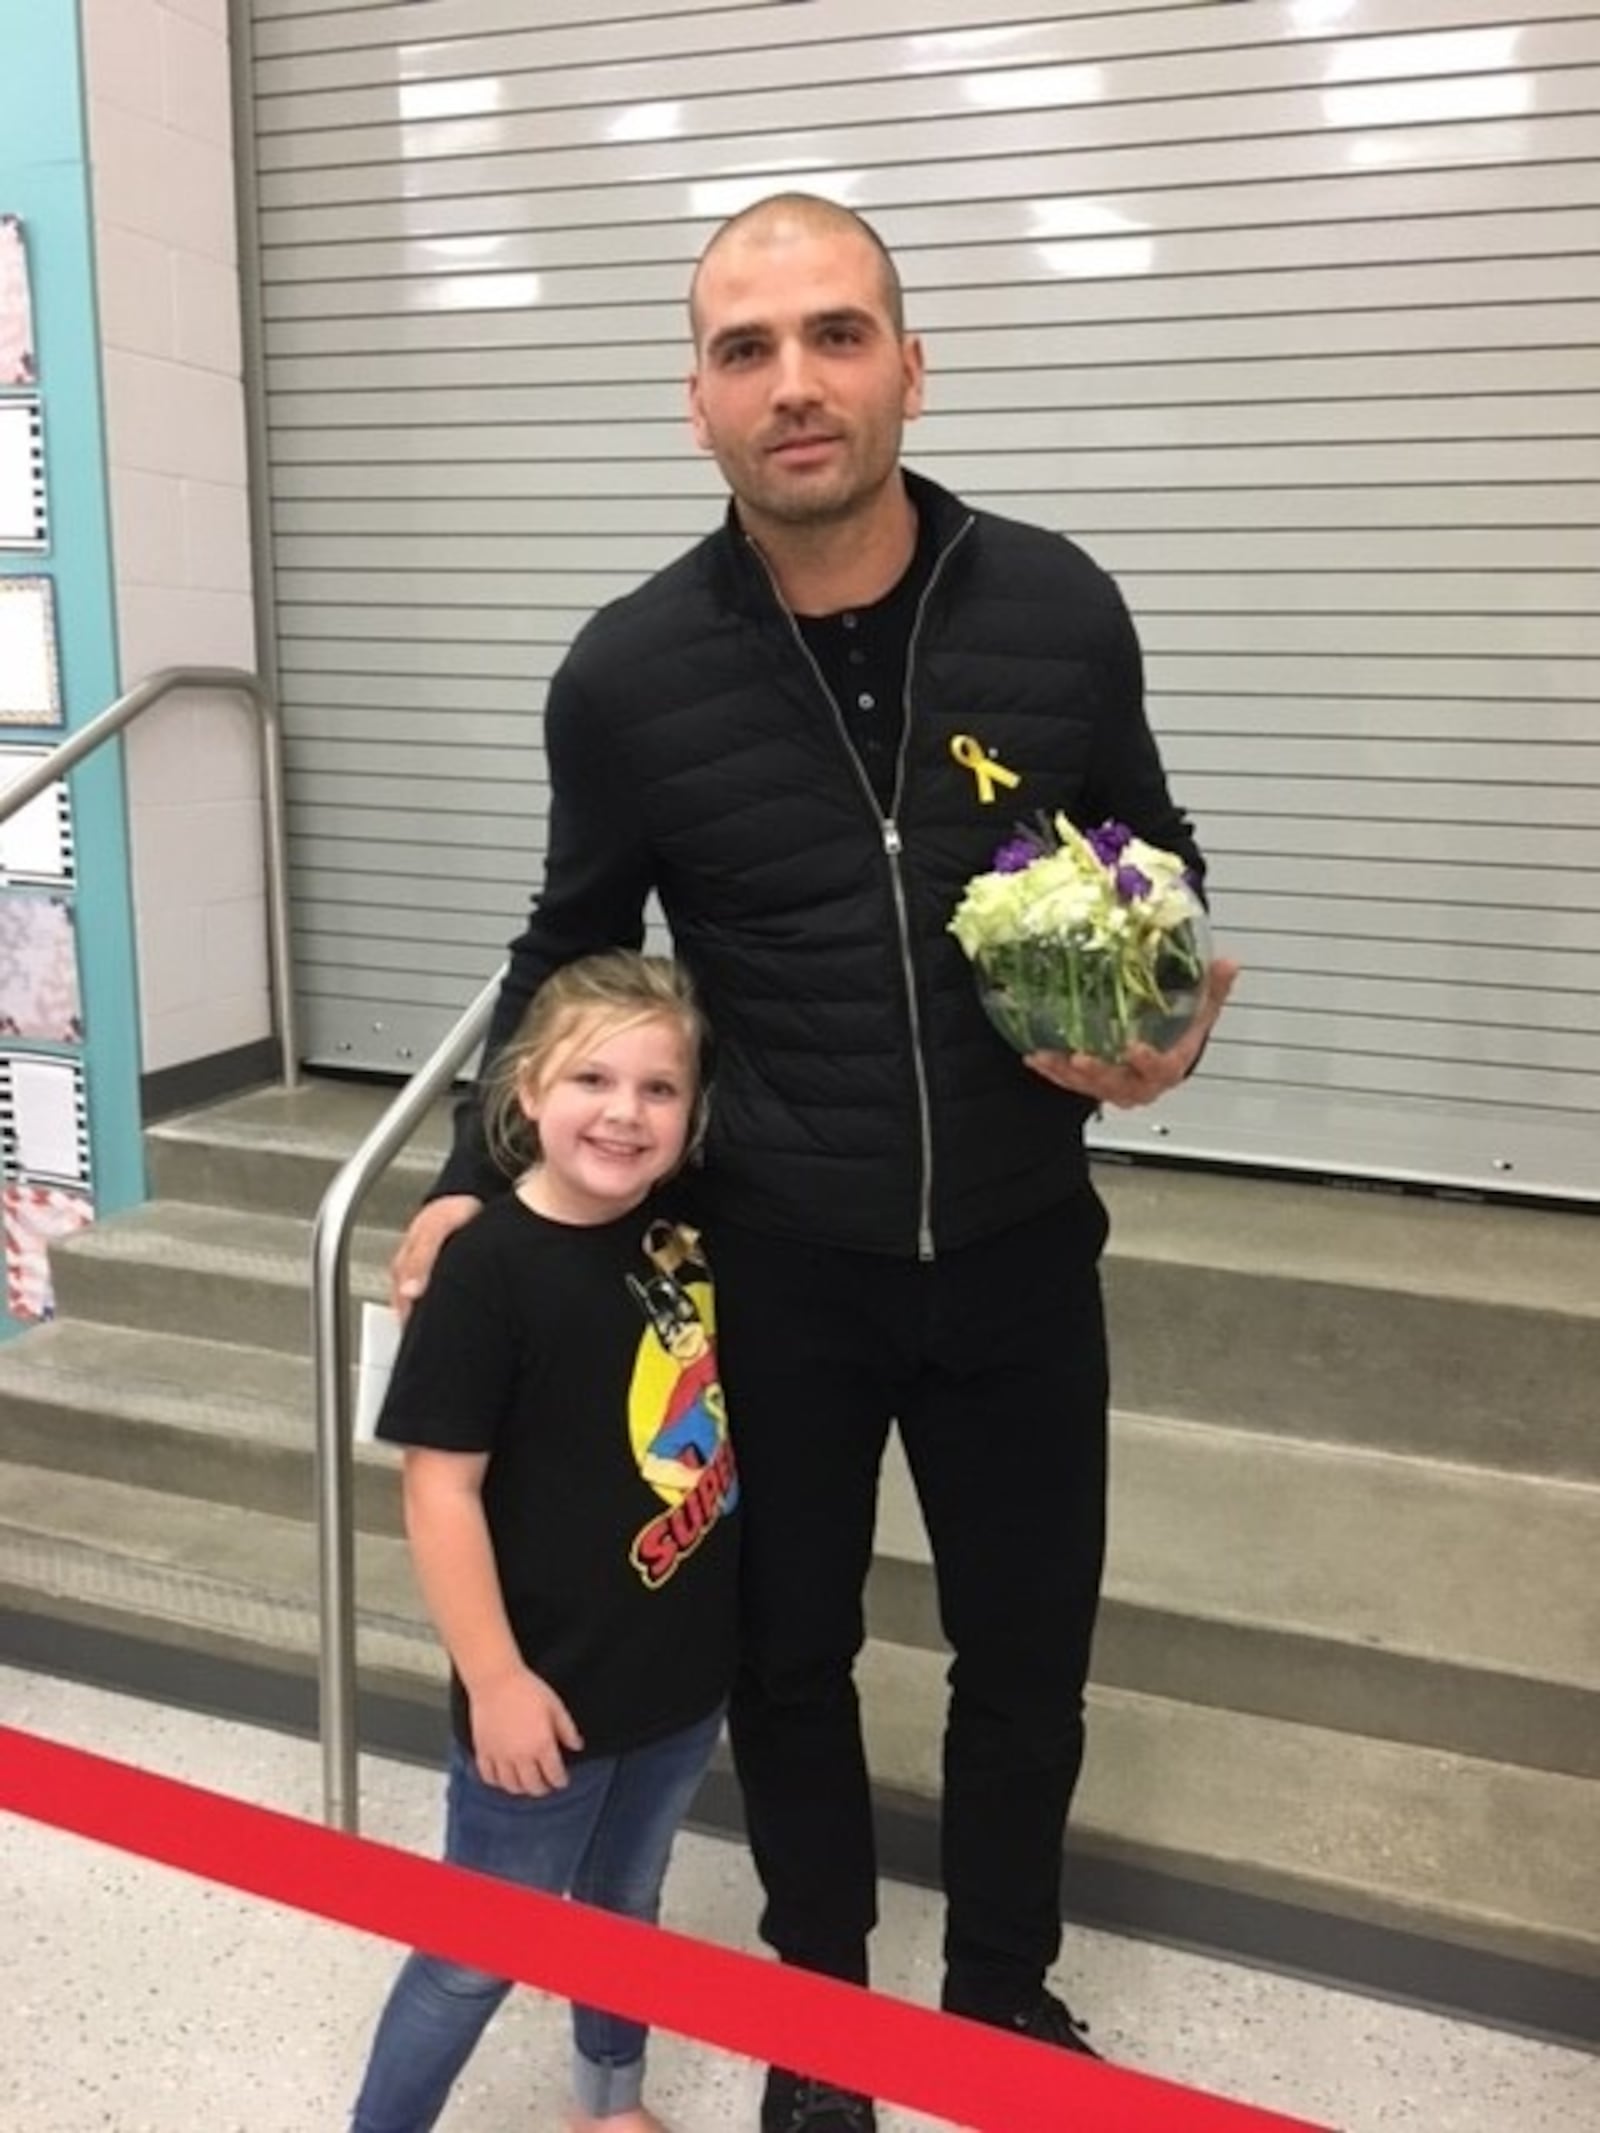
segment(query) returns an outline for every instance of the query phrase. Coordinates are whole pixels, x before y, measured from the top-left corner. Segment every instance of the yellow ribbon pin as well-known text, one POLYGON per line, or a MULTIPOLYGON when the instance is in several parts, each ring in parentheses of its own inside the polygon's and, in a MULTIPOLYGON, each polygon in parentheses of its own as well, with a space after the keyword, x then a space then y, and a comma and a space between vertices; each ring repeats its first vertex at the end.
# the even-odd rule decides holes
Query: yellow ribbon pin
POLYGON ((996 797, 996 787, 1015 788, 1021 784, 1020 775, 1002 764, 971 735, 959 734, 952 737, 949 750, 956 762, 975 776, 980 804, 992 804, 996 797))

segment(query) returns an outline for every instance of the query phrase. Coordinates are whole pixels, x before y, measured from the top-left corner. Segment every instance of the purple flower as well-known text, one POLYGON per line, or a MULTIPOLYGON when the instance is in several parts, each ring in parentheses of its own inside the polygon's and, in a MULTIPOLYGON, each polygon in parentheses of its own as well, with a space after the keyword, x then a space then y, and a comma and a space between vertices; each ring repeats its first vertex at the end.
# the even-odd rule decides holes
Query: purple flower
POLYGON ((1151 879, 1138 868, 1130 864, 1116 867, 1114 878, 1114 885, 1118 897, 1126 902, 1135 902, 1148 895, 1152 887, 1151 879))
POLYGON ((1125 825, 1108 819, 1087 833, 1087 840, 1099 861, 1108 868, 1114 867, 1127 844, 1132 841, 1132 831, 1125 825))
POLYGON ((1045 847, 1035 839, 1026 835, 1019 835, 1000 846, 993 857, 992 870, 1003 874, 1020 873, 1043 855, 1045 847))

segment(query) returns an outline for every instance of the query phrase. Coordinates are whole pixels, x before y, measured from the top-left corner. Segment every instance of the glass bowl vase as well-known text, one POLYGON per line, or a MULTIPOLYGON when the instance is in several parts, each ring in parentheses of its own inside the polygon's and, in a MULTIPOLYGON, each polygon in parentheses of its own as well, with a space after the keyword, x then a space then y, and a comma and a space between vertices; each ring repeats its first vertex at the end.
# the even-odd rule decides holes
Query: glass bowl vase
POLYGON ((1190 893, 1191 912, 1181 923, 1140 944, 1127 940, 1115 948, 1094 945, 1086 939, 1039 937, 987 946, 973 958, 980 1004, 991 1023, 1019 1054, 1041 1051, 1076 1052, 1115 1064, 1136 1044, 1169 1050, 1190 1027, 1203 1005, 1211 946, 1210 928, 1203 905, 1190 893))

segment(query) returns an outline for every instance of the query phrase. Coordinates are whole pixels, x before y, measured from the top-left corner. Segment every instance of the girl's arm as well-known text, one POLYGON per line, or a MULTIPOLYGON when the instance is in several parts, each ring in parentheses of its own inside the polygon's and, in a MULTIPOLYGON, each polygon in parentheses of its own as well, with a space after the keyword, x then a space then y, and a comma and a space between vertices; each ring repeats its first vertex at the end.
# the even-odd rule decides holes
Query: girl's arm
POLYGON ((430 1614, 467 1693, 478 1772, 485 1782, 514 1793, 541 1794, 567 1782, 561 1749, 580 1750, 582 1739, 560 1696, 524 1662, 510 1628, 481 1498, 487 1455, 408 1446, 404 1454, 403 1495, 406 1529, 415 1568, 430 1614))

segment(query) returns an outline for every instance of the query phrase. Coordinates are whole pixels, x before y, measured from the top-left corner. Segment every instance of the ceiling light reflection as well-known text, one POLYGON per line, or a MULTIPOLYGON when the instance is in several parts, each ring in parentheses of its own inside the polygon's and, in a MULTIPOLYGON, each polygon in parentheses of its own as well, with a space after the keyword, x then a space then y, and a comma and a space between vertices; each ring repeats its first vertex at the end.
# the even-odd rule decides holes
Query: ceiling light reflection
POLYGON ((1102 100, 1105 93, 1103 68, 1093 65, 1004 69, 967 76, 961 85, 969 99, 976 104, 995 109, 1018 109, 1045 105, 1078 104, 1102 100))
POLYGON ((1360 0, 1291 0, 1290 18, 1296 33, 1309 37, 1319 36, 1339 26, 1355 9, 1360 0))
POLYGON ((1501 71, 1514 64, 1523 33, 1516 27, 1487 28, 1347 41, 1334 48, 1325 77, 1330 82, 1369 81, 1414 75, 1441 76, 1462 73, 1501 71))
POLYGON ((1518 73, 1415 82, 1381 82, 1322 91, 1322 101, 1327 122, 1339 128, 1433 123, 1521 116, 1534 109, 1534 81, 1530 74, 1518 73))
POLYGON ((399 84, 399 114, 402 120, 417 121, 479 115, 500 110, 504 104, 504 84, 499 77, 479 77, 453 81, 405 83, 399 84))
POLYGON ((434 266, 452 263, 468 267, 490 261, 511 245, 521 241, 519 233, 510 232, 481 235, 433 236, 412 240, 408 249, 411 255, 434 266))
POLYGON ((981 57, 1035 36, 1037 31, 1030 27, 982 28, 912 35, 908 40, 909 51, 915 56, 924 56, 929 60, 954 64, 981 57))
POLYGON ((1155 261, 1155 241, 1151 238, 1132 238, 1095 240, 1068 244, 1039 244, 1034 248, 1049 271, 1065 277, 1085 279, 1130 277, 1152 272, 1155 261))
POLYGON ((1104 201, 1077 197, 1042 198, 1027 204, 1033 233, 1038 238, 1094 237, 1148 230, 1152 225, 1124 214, 1104 201))
POLYGON ((634 105, 624 108, 605 124, 606 136, 615 141, 649 141, 675 137, 683 131, 683 105, 678 102, 654 102, 634 105))
POLYGON ((534 305, 541 301, 541 277, 538 273, 466 274, 442 279, 435 284, 437 309, 442 310, 515 309, 534 305))
POLYGON ((1396 129, 1381 133, 1353 135, 1344 145, 1345 159, 1355 167, 1373 169, 1436 165, 1440 163, 1496 163, 1526 160, 1533 153, 1527 128, 1500 124, 1429 129, 1426 133, 1396 129))

